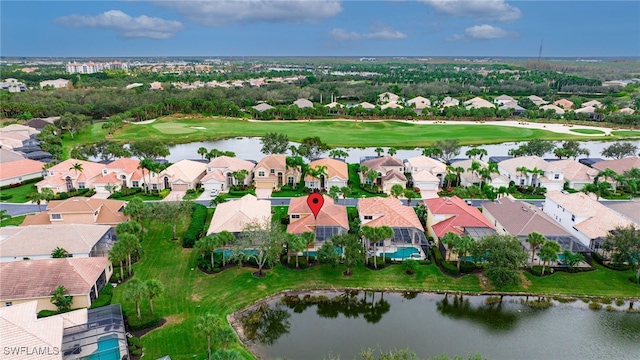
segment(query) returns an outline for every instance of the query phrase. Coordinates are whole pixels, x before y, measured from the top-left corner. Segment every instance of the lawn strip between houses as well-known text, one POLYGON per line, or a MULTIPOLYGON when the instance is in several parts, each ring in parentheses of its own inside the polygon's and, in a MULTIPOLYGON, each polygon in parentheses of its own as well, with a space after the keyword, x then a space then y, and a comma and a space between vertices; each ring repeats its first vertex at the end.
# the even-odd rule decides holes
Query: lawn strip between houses
MULTIPOLYGON (((197 250, 183 249, 178 241, 171 241, 171 230, 169 225, 152 223, 143 241, 143 257, 134 267, 135 276, 143 280, 157 278, 165 285, 165 293, 154 301, 155 310, 159 317, 172 319, 163 326, 145 335, 142 339, 146 357, 155 359, 168 354, 174 359, 191 359, 195 356, 202 358, 206 353, 206 337, 194 331, 198 316, 210 312, 224 319, 228 315, 260 300, 286 290, 303 290, 351 288, 360 289, 482 293, 482 287, 477 276, 469 274, 456 279, 445 275, 434 265, 421 266, 415 275, 409 277, 401 266, 391 266, 382 270, 374 271, 361 267, 354 268, 354 276, 346 277, 342 276, 343 267, 318 266, 303 270, 292 270, 280 265, 266 271, 266 278, 256 278, 251 275, 256 269, 235 267, 214 275, 203 274, 196 266, 197 250)), ((539 278, 526 274, 528 281, 526 288, 516 286, 505 290, 510 293, 562 294, 579 296, 638 297, 640 290, 627 280, 633 271, 617 272, 596 266, 597 270, 578 274, 557 273, 551 276, 539 278)), ((126 313, 135 316, 135 308, 132 301, 124 297, 127 282, 114 289, 113 303, 121 303, 126 313)), ((239 350, 244 357, 253 357, 247 350, 236 342, 233 347, 239 350)), ((142 315, 149 313, 148 303, 142 302, 142 315)), ((278 214, 283 214, 285 207, 275 209, 278 214)), ((180 234, 186 229, 186 224, 182 224, 180 234)))

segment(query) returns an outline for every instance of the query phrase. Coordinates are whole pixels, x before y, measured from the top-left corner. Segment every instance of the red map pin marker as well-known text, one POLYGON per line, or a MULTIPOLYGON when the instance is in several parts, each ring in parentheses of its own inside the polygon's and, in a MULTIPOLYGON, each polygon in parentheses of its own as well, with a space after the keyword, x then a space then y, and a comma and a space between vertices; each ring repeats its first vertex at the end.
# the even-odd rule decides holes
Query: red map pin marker
POLYGON ((312 212, 314 216, 314 218, 316 218, 324 203, 324 199, 322 195, 318 193, 313 193, 309 195, 307 199, 307 203, 312 212))

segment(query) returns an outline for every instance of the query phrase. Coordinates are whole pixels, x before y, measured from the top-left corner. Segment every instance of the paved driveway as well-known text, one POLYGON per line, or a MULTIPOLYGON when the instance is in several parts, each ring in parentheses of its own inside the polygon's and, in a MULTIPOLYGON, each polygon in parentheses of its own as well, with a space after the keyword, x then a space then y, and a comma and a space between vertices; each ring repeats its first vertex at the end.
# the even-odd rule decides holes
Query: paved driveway
POLYGON ((266 199, 270 198, 272 193, 272 189, 268 188, 270 189, 256 189, 256 194, 257 198, 262 199, 266 199))
POLYGON ((186 195, 186 191, 179 191, 173 190, 162 200, 165 201, 182 201, 183 197, 186 195))

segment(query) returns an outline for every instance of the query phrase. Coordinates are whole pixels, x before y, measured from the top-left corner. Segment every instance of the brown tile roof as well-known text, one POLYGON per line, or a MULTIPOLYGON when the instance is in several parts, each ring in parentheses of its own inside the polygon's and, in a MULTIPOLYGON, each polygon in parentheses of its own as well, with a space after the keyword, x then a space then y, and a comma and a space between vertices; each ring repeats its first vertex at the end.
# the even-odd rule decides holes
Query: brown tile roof
POLYGON ((438 214, 448 216, 443 220, 431 226, 438 237, 441 237, 450 231, 459 234, 464 234, 464 228, 489 228, 495 230, 495 228, 480 212, 477 208, 466 204, 462 199, 455 196, 450 198, 438 198, 425 200, 424 202, 432 214, 438 214))
POLYGON ((387 167, 391 166, 396 167, 404 167, 404 165, 400 159, 386 155, 388 156, 379 157, 365 161, 360 165, 367 166, 370 170, 374 170, 378 171, 382 167, 387 167))
POLYGON ((0 180, 3 180, 36 173, 41 173, 44 163, 37 161, 29 159, 22 159, 6 163, 0 163, 0 180))
POLYGON ((107 225, 67 224, 54 225, 31 225, 15 227, 8 227, 0 228, 0 256, 5 257, 16 257, 21 259, 24 257, 45 256, 49 256, 53 250, 57 247, 63 248, 72 254, 88 254, 96 243, 112 228, 107 225))
POLYGON ((608 202, 604 203, 604 205, 625 216, 633 221, 638 225, 640 225, 640 200, 630 200, 632 201, 627 201, 619 203, 612 203, 608 202))
POLYGON ((286 168, 286 155, 282 154, 272 154, 262 158, 258 163, 255 168, 259 168, 262 167, 268 169, 282 169, 286 168))
POLYGON ((421 168, 421 167, 434 169, 430 172, 446 172, 446 165, 439 161, 425 156, 419 155, 421 156, 416 156, 408 159, 405 163, 408 167, 407 171, 411 170, 412 167, 421 168))
POLYGON ((549 163, 543 159, 539 157, 535 156, 524 156, 510 159, 499 162, 499 167, 514 175, 520 175, 516 169, 523 166, 531 170, 535 168, 541 169, 546 171, 548 167, 549 163))
POLYGON ((413 208, 408 206, 403 206, 400 200, 392 197, 386 198, 376 197, 370 198, 363 198, 358 201, 358 211, 361 217, 367 215, 382 215, 382 216, 366 223, 366 225, 373 226, 408 227, 414 227, 423 231, 424 230, 413 208))
POLYGON ((216 169, 210 172, 204 176, 201 180, 202 184, 212 179, 222 182, 224 182, 227 180, 227 176, 223 174, 221 170, 216 169))
POLYGON ((506 197, 496 202, 485 202, 483 205, 484 211, 492 215, 504 228, 508 233, 514 236, 523 235, 527 235, 532 232, 536 232, 545 235, 570 235, 569 233, 540 209, 535 206, 523 201, 516 201, 510 198, 506 197))
POLYGON ((568 100, 563 98, 554 102, 553 104, 557 106, 561 106, 563 109, 568 110, 572 108, 574 104, 572 101, 568 100))
POLYGON ((618 174, 622 174, 623 172, 632 168, 640 168, 640 157, 636 156, 626 157, 626 158, 610 160, 601 161, 593 164, 592 167, 596 169, 601 171, 609 168, 614 171, 618 174))
POLYGON ((406 182, 407 180, 406 176, 402 173, 396 170, 390 170, 386 172, 386 174, 382 177, 382 181, 389 181, 395 178, 401 181, 406 182))
POLYGON ((313 214, 307 203, 308 196, 293 198, 291 199, 288 211, 288 215, 296 214, 300 214, 301 218, 290 223, 287 228, 287 232, 297 234, 307 231, 314 231, 316 226, 338 226, 349 230, 348 216, 347 215, 346 206, 336 205, 333 199, 323 194, 324 203, 316 219, 313 214))
POLYGON ((109 259, 102 257, 92 257, 90 258, 73 258, 30 260, 0 263, 0 299, 4 300, 49 297, 58 286, 64 286, 70 296, 86 295, 90 292, 92 287, 105 269, 110 265, 109 259))
POLYGON ((250 172, 254 169, 255 164, 249 161, 237 158, 226 156, 221 156, 215 158, 207 164, 207 168, 218 168, 227 169, 231 171, 238 171, 244 169, 250 172))
POLYGON ((207 232, 207 234, 218 233, 225 230, 233 233, 240 232, 245 228, 247 224, 258 222, 271 221, 271 203, 267 200, 258 200, 255 196, 248 194, 238 200, 234 200, 223 203, 217 205, 214 214, 207 232))
MULTIPOLYGON (((206 172, 206 164, 199 162, 185 159, 173 164, 166 169, 160 173, 159 177, 162 177, 166 175, 170 176, 170 182, 175 182, 179 180, 186 182, 193 182, 206 172)), ((155 180, 158 176, 151 178, 155 180)))
MULTIPOLYGON (((308 164, 309 168, 314 168, 320 166, 326 166, 327 179, 330 179, 336 177, 344 180, 348 180, 348 168, 345 162, 329 158, 324 158, 313 161, 308 164)), ((308 181, 315 179, 311 176, 307 174, 304 179, 308 181)))
MULTIPOLYGON (((117 224, 125 221, 129 218, 123 214, 120 210, 125 206, 126 202, 119 200, 78 197, 74 197, 66 200, 58 200, 50 201, 47 206, 48 213, 58 213, 63 214, 64 221, 64 214, 73 213, 83 213, 87 214, 87 218, 77 219, 84 224, 117 224), (99 211, 97 219, 95 221, 92 214, 96 211, 99 211)), ((23 224, 51 224, 47 215, 46 222, 40 222, 46 219, 41 215, 27 215, 23 224)))
POLYGON ((570 159, 564 159, 566 160, 561 160, 550 162, 548 168, 552 171, 559 171, 563 173, 565 179, 572 181, 576 181, 589 182, 593 181, 595 177, 598 173, 598 171, 574 160, 570 159))
POLYGON ((600 203, 588 195, 580 192, 571 194, 564 194, 559 191, 551 191, 546 194, 547 199, 552 200, 572 214, 578 217, 584 217, 587 219, 572 226, 577 230, 583 233, 592 239, 606 236, 609 232, 619 226, 627 226, 633 223, 630 220, 605 206, 600 203))

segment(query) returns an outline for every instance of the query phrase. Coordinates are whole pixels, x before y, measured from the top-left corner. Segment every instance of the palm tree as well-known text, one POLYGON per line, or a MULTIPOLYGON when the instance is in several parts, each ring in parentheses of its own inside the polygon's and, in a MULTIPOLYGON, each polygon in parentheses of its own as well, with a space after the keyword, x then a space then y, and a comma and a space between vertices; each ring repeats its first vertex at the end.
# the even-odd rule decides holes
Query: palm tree
POLYGON ((208 152, 208 150, 204 147, 199 147, 197 150, 197 152, 200 156, 201 154, 202 159, 204 159, 204 157, 208 152))
POLYGON ((127 252, 127 257, 128 271, 130 277, 132 274, 132 253, 137 252, 141 249, 141 245, 138 236, 130 233, 125 233, 118 235, 118 243, 122 243, 127 252))
POLYGON ((346 151, 339 149, 334 149, 329 152, 329 156, 332 158, 340 158, 345 159, 347 156, 348 158, 348 153, 346 151))
POLYGON ((307 174, 314 178, 319 180, 318 188, 319 186, 320 188, 320 180, 322 176, 327 177, 327 171, 328 167, 324 165, 320 166, 317 166, 313 168, 309 168, 307 171, 307 174))
POLYGON ((220 326, 220 320, 211 313, 207 313, 203 315, 198 317, 196 325, 196 331, 201 332, 206 335, 207 339, 208 347, 208 360, 211 360, 211 337, 217 330, 220 326))
POLYGON ((447 232, 440 240, 442 244, 447 245, 447 261, 449 261, 453 246, 461 240, 459 240, 460 236, 459 235, 452 232, 447 232))
POLYGON ((385 252, 386 246, 384 240, 394 237, 394 233, 392 228, 388 226, 372 227, 366 225, 362 227, 362 234, 369 242, 373 242, 374 256, 374 267, 377 268, 377 257, 376 253, 377 249, 377 244, 381 241, 383 241, 383 259, 385 259, 385 252))
POLYGON ((421 153, 422 155, 427 157, 440 156, 442 155, 442 150, 438 148, 434 147, 427 147, 429 148, 424 148, 421 153))
POLYGON ((145 189, 145 193, 149 193, 148 192, 150 188, 151 178, 151 173, 150 169, 153 167, 153 163, 154 163, 153 159, 144 157, 140 162, 138 166, 138 168, 142 170, 143 179, 144 181, 144 174, 146 169, 148 171, 147 172, 149 180, 148 182, 145 181, 146 184, 145 189))
POLYGON ((112 264, 119 263, 120 275, 120 280, 124 279, 123 278, 123 270, 124 266, 123 262, 128 258, 128 252, 123 242, 116 242, 113 246, 108 255, 109 260, 112 264))
POLYGON ((561 246, 557 242, 553 241, 546 241, 542 247, 539 254, 540 257, 543 261, 542 275, 544 275, 545 269, 545 265, 549 264, 558 260, 558 254, 561 250, 561 246))
POLYGON ((51 256, 53 258, 65 258, 72 257, 72 254, 71 254, 66 250, 65 249, 60 247, 57 247, 52 251, 51 256))
POLYGON ((315 232, 306 231, 308 232, 302 232, 301 236, 304 240, 304 241, 306 248, 306 257, 307 265, 309 262, 309 254, 308 247, 314 244, 315 242, 315 232))
MULTIPOLYGON (((214 238, 216 238, 216 243, 222 248, 226 247, 227 245, 231 244, 235 241, 235 237, 231 232, 224 230, 215 235, 214 238)), ((222 266, 224 267, 226 264, 225 253, 224 249, 222 249, 222 266)))
POLYGON ((528 172, 532 174, 531 181, 531 186, 535 186, 538 185, 538 179, 540 176, 544 176, 544 170, 534 167, 533 169, 529 169, 528 172), (534 184, 534 180, 535 178, 535 182, 534 184))
POLYGON ((157 279, 151 279, 146 281, 147 292, 147 296, 149 299, 150 311, 153 316, 154 311, 153 304, 153 298, 160 295, 164 292, 164 287, 161 281, 157 279))
POLYGON ((393 147, 390 147, 387 152, 390 156, 394 156, 397 152, 397 149, 393 147))
POLYGON ((240 169, 242 170, 234 171, 232 174, 233 177, 236 181, 237 185, 244 185, 244 182, 248 175, 249 175, 249 171, 245 169, 240 169))
POLYGON ((599 200, 602 195, 607 195, 612 187, 612 186, 609 182, 603 181, 599 181, 601 182, 587 184, 583 187, 582 192, 587 193, 585 194, 591 193, 595 194, 597 196, 597 200, 599 200))
POLYGON ((61 285, 56 288, 52 293, 52 298, 51 296, 50 302, 54 304, 59 312, 63 312, 67 311, 71 308, 73 301, 73 297, 68 295, 68 291, 65 287, 61 285))
MULTIPOLYGON (((521 167, 516 168, 516 170, 519 174, 520 172, 520 177, 524 177, 528 174, 530 170, 525 166, 521 166, 521 167)), ((526 178, 525 180, 525 186, 526 184, 526 178)), ((519 185, 518 183, 517 185, 519 185)))
MULTIPOLYGON (((234 339, 235 341, 236 335, 235 333, 230 327, 226 326, 224 327, 219 327, 215 333, 215 337, 217 342, 221 344, 223 350, 226 350, 228 343, 233 341, 234 339)), ((238 358, 240 358, 239 355, 238 358)))
POLYGON ((340 188, 340 192, 343 197, 343 204, 346 204, 346 199, 352 192, 351 188, 347 186, 345 186, 340 188))
POLYGON ((41 191, 42 194, 44 194, 44 199, 47 203, 54 199, 55 195, 52 189, 50 188, 42 188, 41 191))
POLYGON ((377 157, 381 157, 381 155, 384 151, 384 149, 380 147, 376 147, 378 148, 374 149, 374 153, 375 151, 377 155, 377 157))
POLYGON ((411 189, 405 189, 404 191, 404 195, 406 199, 407 197, 407 206, 411 206, 411 202, 413 199, 421 197, 419 196, 421 195, 411 189))
POLYGON ((82 173, 83 171, 83 165, 80 163, 74 163, 69 169, 69 171, 74 170, 76 174, 76 178, 77 177, 79 172, 82 173))
POLYGON ((397 198, 402 195, 403 195, 404 191, 404 189, 402 185, 398 184, 395 184, 391 187, 390 192, 391 196, 397 198))
POLYGON ((203 256, 206 253, 210 253, 211 268, 213 269, 215 267, 214 258, 214 254, 215 250, 219 247, 217 241, 213 236, 209 235, 204 237, 200 239, 196 242, 195 247, 202 252, 203 256))
POLYGON ((474 239, 467 235, 460 237, 458 236, 453 244, 457 257, 458 257, 457 262, 457 268, 460 272, 461 258, 469 252, 473 244, 474 239))
POLYGON ((611 179, 615 179, 619 176, 616 172, 609 168, 606 168, 606 169, 599 172, 596 176, 594 180, 594 184, 596 184, 599 182, 600 178, 611 179))
POLYGON ((137 313, 138 320, 142 319, 141 318, 140 304, 141 300, 147 297, 148 291, 147 285, 139 279, 134 278, 128 282, 127 287, 124 293, 125 297, 130 299, 134 301, 137 313))
POLYGON ((478 172, 479 174, 480 169, 482 169, 482 166, 480 162, 473 160, 472 161, 471 166, 466 170, 469 171, 472 173, 472 178, 474 177, 478 177, 478 172))
POLYGON ((37 191, 30 194, 29 197, 30 198, 32 202, 36 203, 38 206, 39 212, 41 212, 42 211, 41 206, 41 202, 45 200, 46 198, 44 193, 38 192, 37 191))
POLYGON ((533 267, 533 262, 535 258, 535 252, 537 247, 544 244, 546 241, 545 237, 541 234, 536 232, 531 232, 527 237, 526 241, 530 244, 532 252, 531 259, 532 265, 533 267))

